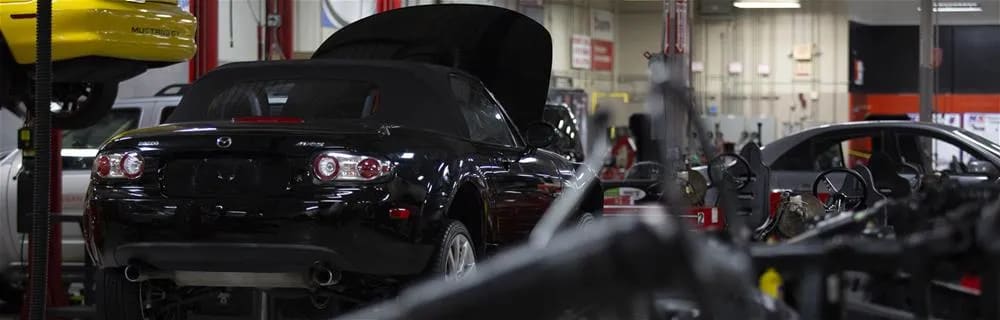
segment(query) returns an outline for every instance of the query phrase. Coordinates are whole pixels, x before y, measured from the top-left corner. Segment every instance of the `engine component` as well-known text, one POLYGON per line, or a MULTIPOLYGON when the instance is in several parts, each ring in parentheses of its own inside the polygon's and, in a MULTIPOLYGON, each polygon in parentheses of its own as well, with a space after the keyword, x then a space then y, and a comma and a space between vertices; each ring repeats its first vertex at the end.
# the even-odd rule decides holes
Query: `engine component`
POLYGON ((678 180, 682 194, 688 205, 695 206, 703 205, 705 196, 708 188, 708 183, 702 174, 694 170, 689 169, 678 173, 678 180))
POLYGON ((778 223, 777 230, 784 237, 793 237, 799 235, 809 228, 811 224, 816 222, 822 218, 824 211, 822 202, 817 198, 811 195, 806 194, 800 195, 793 195, 789 193, 784 193, 778 205, 777 210, 778 223))

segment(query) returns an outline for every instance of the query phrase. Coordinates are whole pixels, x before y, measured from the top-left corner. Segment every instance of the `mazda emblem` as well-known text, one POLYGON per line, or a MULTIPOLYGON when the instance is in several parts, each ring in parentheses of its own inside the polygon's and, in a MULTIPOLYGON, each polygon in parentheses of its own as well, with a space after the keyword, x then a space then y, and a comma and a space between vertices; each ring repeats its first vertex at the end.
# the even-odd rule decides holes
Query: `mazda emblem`
POLYGON ((217 146, 221 148, 226 148, 230 147, 232 143, 232 139, 229 137, 219 137, 216 142, 217 146))

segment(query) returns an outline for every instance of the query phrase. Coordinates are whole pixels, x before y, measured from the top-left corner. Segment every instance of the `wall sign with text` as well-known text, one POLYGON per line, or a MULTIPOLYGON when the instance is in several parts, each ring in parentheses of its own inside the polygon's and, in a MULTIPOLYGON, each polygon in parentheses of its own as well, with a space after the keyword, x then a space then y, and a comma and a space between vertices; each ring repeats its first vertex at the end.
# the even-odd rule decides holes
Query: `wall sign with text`
POLYGON ((582 69, 587 70, 591 69, 592 61, 591 38, 583 35, 572 35, 571 40, 571 67, 574 69, 582 69))
POLYGON ((593 39, 591 39, 592 63, 592 70, 601 71, 610 71, 613 69, 614 53, 614 44, 612 41, 593 39))

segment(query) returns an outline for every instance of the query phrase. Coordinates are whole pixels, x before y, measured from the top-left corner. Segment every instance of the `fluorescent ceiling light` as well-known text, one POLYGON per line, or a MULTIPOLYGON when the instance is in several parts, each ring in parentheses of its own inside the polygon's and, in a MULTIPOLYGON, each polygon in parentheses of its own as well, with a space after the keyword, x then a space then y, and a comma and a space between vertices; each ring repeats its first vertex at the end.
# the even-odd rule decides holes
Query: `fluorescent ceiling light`
POLYGON ((936 8, 935 7, 934 12, 983 12, 982 8, 976 7, 974 8, 936 8))
MULTIPOLYGON (((934 2, 934 12, 981 12, 983 11, 978 2, 934 2)), ((920 11, 919 6, 916 10, 920 11)))
POLYGON ((801 7, 801 6, 798 0, 755 0, 753 1, 737 1, 733 3, 734 7, 745 9, 768 9, 791 8, 797 9, 801 7))

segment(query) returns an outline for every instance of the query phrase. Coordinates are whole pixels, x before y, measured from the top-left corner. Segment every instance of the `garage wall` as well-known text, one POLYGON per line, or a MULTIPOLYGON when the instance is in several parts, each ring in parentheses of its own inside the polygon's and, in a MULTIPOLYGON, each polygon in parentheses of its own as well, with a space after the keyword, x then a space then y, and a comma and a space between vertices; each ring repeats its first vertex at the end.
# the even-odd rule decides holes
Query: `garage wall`
MULTIPOLYGON (((622 39, 622 21, 618 16, 619 3, 610 1, 562 0, 544 1, 544 24, 552 36, 553 53, 552 76, 557 77, 567 77, 572 79, 573 88, 580 88, 591 94, 596 92, 603 93, 618 91, 617 83, 613 81, 620 65, 619 57, 621 48, 620 39, 622 39), (615 33, 613 38, 614 44, 614 71, 599 71, 571 69, 571 39, 574 34, 590 36, 590 17, 592 9, 610 10, 614 15, 612 22, 615 33)), ((617 125, 627 124, 628 114, 643 110, 640 105, 622 103, 621 99, 598 99, 598 105, 610 111, 612 116, 611 121, 617 125)))
POLYGON ((294 42, 293 46, 297 56, 307 57, 319 47, 323 41, 340 28, 333 27, 324 27, 322 20, 323 10, 322 1, 328 1, 334 9, 332 13, 337 17, 333 19, 351 23, 374 13, 376 1, 368 0, 297 0, 295 4, 294 42))
POLYGON ((265 19, 264 12, 264 4, 262 0, 217 0, 219 4, 218 35, 218 44, 219 66, 231 62, 258 60, 258 44, 257 37, 258 27, 262 24, 261 19, 265 19), (230 19, 232 23, 230 28, 230 19))
POLYGON ((703 63, 705 71, 694 74, 693 81, 700 102, 707 111, 716 110, 721 114, 732 114, 754 117, 765 114, 775 117, 777 121, 777 137, 817 124, 844 121, 848 120, 848 48, 849 20, 844 3, 832 1, 803 1, 803 9, 754 10, 735 10, 733 15, 723 17, 701 16, 693 27, 694 61, 703 63), (811 63, 804 68, 810 75, 802 76, 796 75, 796 62, 791 56, 795 45, 812 45, 813 55, 811 63), (743 73, 733 74, 728 70, 731 63, 742 64, 743 73), (771 75, 763 76, 758 74, 758 65, 767 65, 771 75), (801 108, 800 93, 806 102, 806 109, 801 108))
MULTIPOLYGON (((613 90, 612 77, 612 72, 602 71, 579 70, 571 68, 571 38, 573 34, 590 35, 590 9, 614 10, 614 3, 610 1, 573 1, 565 0, 561 1, 553 0, 544 2, 545 6, 544 15, 544 24, 551 34, 553 43, 553 75, 573 78, 574 87, 582 88, 589 91, 609 91, 613 90)), ((617 17, 613 21, 616 30, 620 29, 617 17)), ((616 50, 618 46, 616 42, 616 50)))
POLYGON ((618 18, 620 28, 618 34, 616 65, 618 67, 616 91, 629 92, 631 96, 631 103, 626 106, 629 111, 638 112, 644 112, 645 107, 644 102, 648 93, 649 84, 648 73, 648 60, 643 56, 647 52, 660 52, 663 22, 661 9, 657 8, 655 10, 633 11, 620 12, 618 18))

